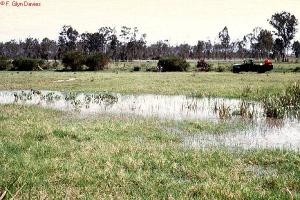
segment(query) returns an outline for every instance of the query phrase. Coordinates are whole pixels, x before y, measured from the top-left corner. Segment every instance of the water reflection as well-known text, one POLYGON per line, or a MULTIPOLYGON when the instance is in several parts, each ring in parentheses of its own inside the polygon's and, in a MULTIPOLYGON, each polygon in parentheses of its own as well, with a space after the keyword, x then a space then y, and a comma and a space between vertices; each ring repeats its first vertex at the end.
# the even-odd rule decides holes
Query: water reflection
MULTIPOLYGON (((267 148, 286 149, 299 151, 300 145, 300 125, 299 121, 294 119, 295 120, 289 120, 284 123, 282 122, 271 127, 269 123, 259 123, 254 126, 252 126, 245 130, 241 130, 230 133, 222 134, 201 134, 186 136, 184 136, 183 141, 183 145, 188 148, 209 148, 213 147, 238 148, 246 149, 267 148)), ((267 121, 270 122, 270 120, 267 121)))
MULTIPOLYGON (((8 104, 12 103, 30 105, 38 105, 44 107, 57 109, 67 111, 76 111, 83 115, 87 115, 101 113, 126 114, 133 114, 148 117, 155 117, 173 120, 212 120, 216 121, 224 117, 221 117, 222 107, 218 108, 221 105, 230 105, 227 111, 240 113, 239 109, 242 101, 234 99, 212 98, 196 98, 184 96, 177 96, 155 95, 148 94, 142 95, 126 95, 103 93, 66 93, 54 91, 44 91, 28 90, 26 91, 0 91, 0 104, 8 104)), ((256 118, 261 118, 261 108, 258 104, 248 109, 256 112, 256 118)), ((243 116, 238 114, 237 117, 243 116)))
POLYGON ((253 102, 247 102, 236 99, 212 98, 196 98, 184 96, 150 95, 152 94, 138 95, 127 95, 104 93, 67 93, 55 91, 46 91, 29 90, 25 91, 0 91, 0 104, 12 104, 37 105, 42 107, 74 112, 84 116, 102 113, 128 115, 132 114, 145 117, 156 117, 164 119, 177 120, 209 120, 217 123, 221 120, 242 120, 250 125, 247 129, 224 134, 207 134, 203 133, 193 135, 183 136, 183 143, 186 148, 206 148, 212 146, 223 146, 227 148, 233 148, 240 147, 244 149, 255 148, 279 148, 298 149, 300 146, 300 124, 298 120, 290 116, 280 120, 269 119, 264 116, 263 108, 259 103, 253 102))

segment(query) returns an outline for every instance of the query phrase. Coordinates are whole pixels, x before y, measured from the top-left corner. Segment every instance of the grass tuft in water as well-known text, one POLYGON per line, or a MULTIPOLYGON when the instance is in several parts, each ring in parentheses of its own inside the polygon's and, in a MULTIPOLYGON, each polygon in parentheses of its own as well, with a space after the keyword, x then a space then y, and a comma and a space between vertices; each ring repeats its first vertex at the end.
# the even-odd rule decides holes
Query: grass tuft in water
POLYGON ((276 95, 265 97, 262 101, 263 106, 265 114, 267 117, 276 118, 283 118, 287 115, 294 115, 295 117, 299 117, 300 103, 300 83, 298 82, 294 82, 296 83, 292 84, 286 88, 282 95, 276 95))
POLYGON ((230 106, 228 106, 223 103, 222 102, 221 106, 219 106, 215 105, 215 109, 213 110, 217 111, 218 114, 220 119, 227 119, 231 118, 230 106))

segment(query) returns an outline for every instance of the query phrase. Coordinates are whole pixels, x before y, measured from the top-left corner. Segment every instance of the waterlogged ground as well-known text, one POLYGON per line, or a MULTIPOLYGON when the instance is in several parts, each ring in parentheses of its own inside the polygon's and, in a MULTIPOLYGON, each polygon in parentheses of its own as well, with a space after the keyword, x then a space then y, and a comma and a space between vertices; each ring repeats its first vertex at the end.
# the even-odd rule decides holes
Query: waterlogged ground
POLYGON ((87 72, 81 73, 59 72, 42 71, 44 72, 0 72, 0 90, 21 90, 34 88, 41 90, 68 91, 96 92, 103 91, 116 92, 124 94, 146 94, 183 95, 223 97, 237 98, 244 97, 254 99, 258 99, 267 94, 274 94, 279 93, 288 85, 300 80, 300 73, 268 73, 264 74, 248 73, 234 74, 230 72, 220 73, 213 72, 209 73, 183 73, 179 72, 165 73, 146 73, 142 72, 134 73, 103 73, 87 72))
POLYGON ((0 91, 0 104, 14 104, 35 105, 48 108, 71 112, 84 118, 92 116, 95 117, 100 114, 111 114, 121 116, 129 116, 134 115, 146 118, 156 118, 161 120, 182 121, 209 121, 217 124, 224 123, 233 124, 233 128, 228 130, 223 130, 216 132, 208 132, 204 130, 195 129, 187 132, 184 128, 177 128, 176 123, 167 131, 179 135, 182 141, 182 145, 186 148, 198 149, 216 147, 222 147, 232 149, 252 149, 263 148, 272 149, 276 148, 299 151, 300 145, 300 123, 298 119, 292 116, 287 116, 281 120, 269 119, 264 116, 263 109, 259 103, 253 102, 248 102, 237 99, 213 98, 198 98, 183 96, 151 95, 152 94, 136 95, 126 95, 106 93, 66 93, 55 91, 42 91, 29 90, 25 91, 0 91), (234 124, 240 124, 239 128, 234 128, 234 124))
POLYGON ((211 133, 229 133, 233 127, 238 130, 241 126, 235 123, 204 121, 184 121, 180 120, 167 122, 161 121, 156 118, 142 118, 138 116, 97 115, 97 117, 78 117, 74 113, 18 104, 0 105, 0 176, 0 193, 5 195, 5 199, 54 199, 58 198, 77 199, 213 199, 300 199, 300 157, 298 152, 285 150, 255 149, 240 151, 231 151, 221 148, 186 148, 182 146, 181 132, 194 133, 200 130, 211 133))
POLYGON ((185 136, 183 141, 183 145, 188 148, 202 148, 221 147, 233 149, 255 149, 260 148, 279 149, 283 149, 296 150, 298 153, 300 149, 300 125, 299 120, 293 119, 295 120, 286 120, 278 122, 262 123, 251 125, 247 128, 243 130, 239 130, 228 133, 214 134, 197 134, 190 136, 185 136), (273 123, 279 123, 279 125, 272 126, 273 123))
MULTIPOLYGON (((0 103, 5 104, 11 104, 13 103, 29 105, 36 105, 48 108, 52 108, 60 110, 76 112, 82 116, 84 116, 107 113, 112 114, 122 114, 127 115, 133 114, 145 117, 157 117, 162 119, 177 120, 212 120, 216 121, 220 118, 217 109, 224 104, 230 106, 233 111, 237 111, 241 103, 241 100, 218 98, 198 98, 183 96, 151 95, 153 94, 135 95, 125 95, 109 93, 67 93, 55 91, 43 91, 25 90, 23 91, 0 91, 0 103)), ((261 109, 257 104, 251 103, 251 107, 249 107, 249 111, 260 117, 261 113, 261 109)))
POLYGON ((6 199, 156 199, 300 199, 300 187, 299 121, 290 115, 281 120, 265 119, 261 105, 255 102, 244 102, 237 99, 226 99, 226 97, 260 99, 261 95, 280 93, 289 83, 300 80, 298 74, 286 73, 255 74, 209 73, 92 73, 68 73, 42 72, 22 73, 2 72, 0 76, 0 90, 7 90, 1 92, 0 117, 0 197, 4 195, 6 199), (83 91, 87 93, 66 93, 46 91, 19 91, 32 88, 59 91, 83 91), (224 98, 192 98, 184 96, 163 96, 167 95, 219 96, 224 98), (99 91, 119 92, 127 95, 107 93, 89 93, 99 91), (163 95, 129 95, 139 93, 163 95))

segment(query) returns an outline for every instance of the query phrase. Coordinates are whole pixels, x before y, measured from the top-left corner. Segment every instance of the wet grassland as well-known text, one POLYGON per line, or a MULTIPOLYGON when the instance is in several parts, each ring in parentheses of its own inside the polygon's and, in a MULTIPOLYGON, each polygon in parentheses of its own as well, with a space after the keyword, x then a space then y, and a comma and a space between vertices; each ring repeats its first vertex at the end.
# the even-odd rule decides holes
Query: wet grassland
POLYGON ((299 87, 300 75, 296 73, 277 73, 257 74, 253 73, 233 74, 228 72, 188 73, 110 72, 99 73, 85 72, 0 72, 0 79, 0 191, 7 199, 38 198, 103 198, 184 199, 188 198, 193 199, 296 199, 300 198, 300 148, 299 97, 300 91, 299 87))

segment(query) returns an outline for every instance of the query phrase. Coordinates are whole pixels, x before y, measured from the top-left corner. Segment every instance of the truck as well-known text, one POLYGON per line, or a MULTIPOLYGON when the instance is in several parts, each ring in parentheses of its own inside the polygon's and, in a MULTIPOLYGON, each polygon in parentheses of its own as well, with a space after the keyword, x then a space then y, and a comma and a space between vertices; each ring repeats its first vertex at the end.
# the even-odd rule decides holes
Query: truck
POLYGON ((254 60, 252 59, 247 59, 249 60, 244 60, 242 64, 234 64, 232 67, 232 71, 233 73, 246 72, 251 72, 264 73, 273 69, 273 66, 271 60, 267 59, 265 59, 263 63, 255 64, 254 60))

